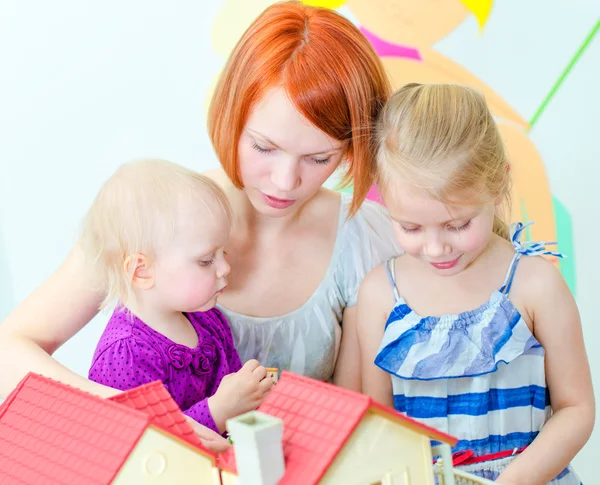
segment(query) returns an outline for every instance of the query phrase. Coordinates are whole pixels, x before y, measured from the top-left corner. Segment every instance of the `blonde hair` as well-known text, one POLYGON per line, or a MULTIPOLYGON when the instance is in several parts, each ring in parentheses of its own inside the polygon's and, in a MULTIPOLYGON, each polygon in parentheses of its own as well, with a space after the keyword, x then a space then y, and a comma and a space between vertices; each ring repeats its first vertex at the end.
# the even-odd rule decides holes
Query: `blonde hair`
POLYGON ((230 224, 232 220, 231 207, 224 192, 217 184, 207 177, 168 161, 155 159, 143 159, 122 165, 103 185, 87 214, 83 226, 81 245, 105 296, 100 308, 119 302, 126 306, 134 299, 132 284, 134 264, 129 272, 125 272, 124 263, 128 256, 143 254, 152 262, 158 245, 174 234, 181 204, 200 202, 209 210, 215 207, 214 202, 224 211, 230 224))
MULTIPOLYGON (((467 87, 445 84, 434 84, 426 85, 411 83, 395 92, 382 112, 376 131, 377 157, 377 181, 384 195, 394 188, 394 181, 398 181, 426 191, 430 196, 447 204, 456 204, 456 196, 471 196, 467 203, 479 203, 482 197, 503 198, 503 214, 510 214, 511 179, 504 147, 495 122, 482 95, 467 87)), ((509 231, 506 223, 497 215, 494 220, 494 232, 504 238, 509 239, 509 231)))

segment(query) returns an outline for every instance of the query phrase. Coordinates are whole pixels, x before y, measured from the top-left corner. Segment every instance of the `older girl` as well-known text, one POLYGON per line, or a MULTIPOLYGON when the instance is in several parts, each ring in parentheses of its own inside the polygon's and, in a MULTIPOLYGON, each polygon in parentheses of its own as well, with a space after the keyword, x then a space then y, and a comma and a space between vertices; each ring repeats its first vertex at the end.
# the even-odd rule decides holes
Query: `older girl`
POLYGON ((358 309, 364 392, 414 418, 459 438, 456 460, 470 472, 507 485, 579 485, 580 481, 569 463, 588 439, 594 423, 594 397, 577 306, 561 275, 542 255, 562 256, 541 244, 521 241, 527 225, 516 223, 510 232, 502 220, 503 209, 510 205, 510 169, 500 135, 482 95, 462 86, 410 84, 395 93, 380 118, 378 164, 381 190, 393 221, 396 237, 405 254, 392 258, 366 276, 360 291, 358 309))

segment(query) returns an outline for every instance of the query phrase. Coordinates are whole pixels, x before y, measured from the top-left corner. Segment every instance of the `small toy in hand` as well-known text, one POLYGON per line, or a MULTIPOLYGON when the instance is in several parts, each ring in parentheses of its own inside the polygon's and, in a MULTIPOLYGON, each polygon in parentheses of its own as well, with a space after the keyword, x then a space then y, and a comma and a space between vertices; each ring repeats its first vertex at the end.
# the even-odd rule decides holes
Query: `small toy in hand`
POLYGON ((271 378, 273 380, 274 384, 277 383, 278 379, 278 368, 266 368, 267 373, 267 377, 271 378))

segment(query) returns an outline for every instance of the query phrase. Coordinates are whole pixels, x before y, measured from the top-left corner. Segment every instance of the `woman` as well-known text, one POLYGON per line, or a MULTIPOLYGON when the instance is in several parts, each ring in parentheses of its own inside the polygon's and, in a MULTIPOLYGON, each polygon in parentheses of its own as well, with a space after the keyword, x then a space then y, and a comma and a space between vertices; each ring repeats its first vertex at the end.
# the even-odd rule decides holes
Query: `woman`
MULTIPOLYGON (((242 361, 255 357, 265 366, 287 369, 354 389, 361 388, 357 362, 347 362, 345 356, 356 354, 355 305, 359 284, 367 271, 398 252, 385 211, 373 203, 362 203, 372 183, 373 159, 371 136, 373 122, 389 95, 390 86, 377 56, 364 36, 347 20, 333 11, 290 2, 269 6, 244 33, 227 62, 214 95, 209 115, 209 132, 223 168, 210 174, 226 190, 234 211, 234 227, 228 252, 233 271, 219 307, 228 316, 242 361), (355 185, 353 198, 321 188, 324 183, 343 162, 347 166, 346 181, 355 185)), ((38 372, 94 393, 107 396, 114 392, 73 373, 50 357, 54 351, 90 321, 104 296, 94 289, 94 274, 87 274, 80 246, 75 246, 61 267, 0 325, 0 365, 6 370, 0 376, 0 395, 6 396, 29 370, 38 372)))

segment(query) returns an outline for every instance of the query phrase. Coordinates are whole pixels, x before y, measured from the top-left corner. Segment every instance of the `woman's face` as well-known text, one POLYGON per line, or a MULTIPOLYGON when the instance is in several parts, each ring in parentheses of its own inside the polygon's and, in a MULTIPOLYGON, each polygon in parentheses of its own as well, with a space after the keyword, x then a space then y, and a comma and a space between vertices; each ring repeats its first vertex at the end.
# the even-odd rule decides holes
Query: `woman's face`
POLYGON ((315 195, 323 184, 332 174, 342 161, 347 145, 328 136, 313 125, 297 111, 282 88, 272 88, 253 107, 239 141, 238 154, 241 178, 246 193, 255 209, 260 213, 274 217, 286 216, 294 213, 315 195))

